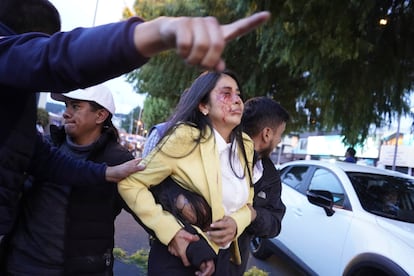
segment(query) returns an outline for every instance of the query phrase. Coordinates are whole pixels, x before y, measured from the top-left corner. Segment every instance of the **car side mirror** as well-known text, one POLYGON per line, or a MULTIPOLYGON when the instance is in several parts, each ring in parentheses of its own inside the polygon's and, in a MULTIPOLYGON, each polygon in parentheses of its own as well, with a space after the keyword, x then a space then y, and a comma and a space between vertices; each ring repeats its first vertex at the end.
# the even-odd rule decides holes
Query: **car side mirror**
POLYGON ((333 196, 331 192, 324 190, 308 190, 306 194, 307 194, 308 201, 312 204, 321 207, 325 210, 327 216, 331 216, 333 215, 335 211, 333 209, 333 196))

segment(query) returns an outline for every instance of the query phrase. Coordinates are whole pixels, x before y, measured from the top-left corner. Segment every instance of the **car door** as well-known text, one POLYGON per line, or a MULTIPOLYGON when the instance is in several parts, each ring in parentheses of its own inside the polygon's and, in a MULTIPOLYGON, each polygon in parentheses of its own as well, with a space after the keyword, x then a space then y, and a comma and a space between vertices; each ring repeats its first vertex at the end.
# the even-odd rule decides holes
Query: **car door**
POLYGON ((300 211, 300 206, 304 206, 308 199, 300 191, 306 189, 306 180, 310 174, 309 172, 311 168, 308 166, 297 165, 299 166, 292 166, 282 169, 281 175, 282 185, 282 195, 281 193, 282 200, 286 206, 286 212, 282 220, 282 225, 281 232, 277 238, 279 240, 291 250, 296 255, 298 255, 297 240, 303 239, 303 232, 300 226, 302 223, 302 215, 296 213, 300 211))
POLYGON ((352 218, 352 211, 348 210, 342 209, 340 204, 346 196, 343 188, 338 176, 328 169, 323 167, 307 165, 307 176, 300 185, 295 188, 283 186, 282 198, 287 207, 287 211, 282 223, 282 231, 279 238, 291 251, 313 270, 319 275, 341 275, 340 267, 340 263, 343 247, 352 218), (339 204, 334 207, 335 212, 331 217, 327 216, 323 208, 317 206, 310 203, 305 195, 308 189, 328 190, 334 194, 334 200, 339 204))

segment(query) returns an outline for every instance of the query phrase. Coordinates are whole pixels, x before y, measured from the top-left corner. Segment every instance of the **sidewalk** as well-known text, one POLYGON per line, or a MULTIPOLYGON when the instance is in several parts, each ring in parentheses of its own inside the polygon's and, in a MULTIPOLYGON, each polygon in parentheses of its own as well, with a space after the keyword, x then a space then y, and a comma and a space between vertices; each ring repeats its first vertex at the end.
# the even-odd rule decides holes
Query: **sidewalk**
MULTIPOLYGON (((118 216, 115 222, 115 247, 121 248, 129 255, 130 255, 141 249, 149 249, 148 239, 148 235, 138 223, 133 219, 131 215, 124 211, 122 211, 118 216)), ((114 276, 146 276, 146 271, 142 271, 137 265, 133 264, 126 264, 120 261, 115 260, 114 267, 114 276)))
POLYGON ((147 274, 146 273, 141 271, 136 265, 130 264, 126 264, 121 262, 117 260, 115 260, 114 267, 113 272, 114 270, 114 276, 127 276, 131 275, 136 276, 144 276, 147 274))

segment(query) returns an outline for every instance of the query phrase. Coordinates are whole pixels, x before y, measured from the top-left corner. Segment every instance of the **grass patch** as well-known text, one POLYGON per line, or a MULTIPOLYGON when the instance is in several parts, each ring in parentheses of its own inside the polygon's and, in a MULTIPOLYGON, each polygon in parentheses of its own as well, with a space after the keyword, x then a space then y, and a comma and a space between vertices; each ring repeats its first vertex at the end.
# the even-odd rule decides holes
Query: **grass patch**
POLYGON ((130 255, 127 254, 123 249, 119 248, 115 248, 114 247, 113 252, 114 257, 122 262, 129 264, 134 264, 140 268, 143 271, 147 272, 148 264, 148 256, 149 252, 145 249, 141 249, 130 255))
POLYGON ((252 267, 243 274, 243 276, 268 276, 269 274, 269 273, 260 269, 255 266, 252 267))

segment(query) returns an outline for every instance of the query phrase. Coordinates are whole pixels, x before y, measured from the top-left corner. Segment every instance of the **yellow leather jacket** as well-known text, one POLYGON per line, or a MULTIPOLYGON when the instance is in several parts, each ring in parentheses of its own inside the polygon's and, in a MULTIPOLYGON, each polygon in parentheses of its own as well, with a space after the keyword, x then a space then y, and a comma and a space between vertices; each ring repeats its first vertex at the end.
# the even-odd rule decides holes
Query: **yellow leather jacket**
MULTIPOLYGON (((154 231, 158 239, 167 246, 178 231, 183 228, 173 215, 163 210, 161 206, 155 203, 154 198, 148 188, 161 182, 170 175, 182 187, 202 195, 210 205, 212 210, 212 222, 224 217, 224 211, 222 203, 222 190, 220 162, 214 136, 209 129, 205 137, 197 146, 194 140, 200 133, 199 129, 186 125, 180 125, 172 134, 161 141, 162 150, 155 149, 142 161, 146 166, 145 170, 134 174, 125 179, 118 184, 119 192, 129 206, 137 215, 145 225, 154 231)), ((231 215, 237 225, 237 238, 251 222, 251 211, 246 205, 231 215)), ((241 153, 241 149, 238 150, 240 161, 245 170, 245 176, 249 175, 247 168, 252 172, 253 153, 254 149, 252 140, 244 133, 243 140, 248 160, 247 167, 241 153)), ((245 185, 249 185, 250 193, 248 203, 252 203, 253 190, 248 179, 245 185)), ((198 229, 217 253, 219 246, 212 242, 198 229)), ((237 249, 237 241, 235 244, 237 249)))

